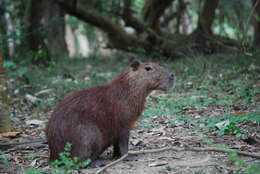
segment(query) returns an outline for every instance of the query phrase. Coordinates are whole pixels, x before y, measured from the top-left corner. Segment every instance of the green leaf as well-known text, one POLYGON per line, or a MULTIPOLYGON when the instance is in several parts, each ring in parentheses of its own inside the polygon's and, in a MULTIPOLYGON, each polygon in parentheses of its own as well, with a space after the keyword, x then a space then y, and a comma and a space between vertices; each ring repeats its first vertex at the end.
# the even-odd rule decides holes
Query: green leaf
POLYGON ((253 55, 253 53, 247 52, 243 53, 247 56, 248 56, 252 57, 253 55))

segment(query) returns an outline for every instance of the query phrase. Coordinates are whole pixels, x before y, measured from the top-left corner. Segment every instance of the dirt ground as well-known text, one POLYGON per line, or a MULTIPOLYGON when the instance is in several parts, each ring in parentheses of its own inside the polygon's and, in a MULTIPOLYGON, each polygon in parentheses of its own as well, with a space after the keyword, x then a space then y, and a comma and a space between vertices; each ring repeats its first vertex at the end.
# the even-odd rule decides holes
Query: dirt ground
MULTIPOLYGON (((129 151, 141 151, 151 149, 157 149, 167 147, 175 147, 180 148, 184 147, 197 148, 218 147, 221 145, 231 149, 260 155, 260 127, 259 123, 245 122, 239 125, 239 129, 249 138, 244 139, 231 134, 218 136, 216 131, 211 131, 203 129, 198 130, 195 128, 203 127, 206 125, 195 125, 190 121, 197 121, 206 118, 216 118, 227 113, 234 113, 238 117, 246 113, 250 113, 259 112, 260 108, 259 92, 256 102, 251 102, 246 105, 233 105, 227 108, 224 104, 210 103, 203 105, 181 105, 176 112, 190 118, 177 120, 175 114, 156 114, 147 118, 139 119, 137 128, 131 131, 129 146, 129 151)), ((48 162, 48 145, 41 142, 45 141, 45 136, 44 131, 46 123, 51 114, 53 105, 46 107, 48 109, 39 109, 32 104, 28 101, 34 98, 25 98, 27 99, 15 98, 11 99, 13 119, 15 126, 15 133, 6 137, 0 137, 0 174, 32 174, 47 173, 51 173, 51 166, 48 162), (39 139, 41 143, 37 143, 23 144, 23 142, 36 142, 39 139), (4 144, 21 143, 21 145, 9 146, 4 144), (28 172, 31 167, 39 171, 28 172), (5 155, 6 159, 3 159, 5 155)), ((119 174, 234 174, 240 171, 240 174, 244 174, 243 169, 250 165, 255 165, 260 166, 259 159, 241 156, 237 157, 231 156, 226 153, 205 151, 201 152, 189 151, 183 151, 179 152, 173 151, 166 151, 157 153, 150 153, 138 155, 136 161, 122 161, 115 165, 107 169, 104 173, 119 174), (244 160, 244 163, 238 163, 244 160)), ((171 96, 170 100, 182 99, 186 96, 186 101, 196 97, 203 101, 209 99, 223 98, 211 92, 204 96, 198 96, 201 94, 192 93, 191 89, 184 91, 181 86, 178 91, 171 96)), ((55 90, 42 90, 40 95, 48 95, 44 101, 54 100, 55 90)), ((74 174, 87 174, 94 173, 100 168, 90 168, 71 172, 74 174)), ((109 149, 102 154, 101 158, 106 159, 110 162, 114 161, 111 149, 109 149)), ((149 100, 146 106, 159 111, 166 108, 155 108, 156 104, 153 104, 153 100, 149 100)), ((19 87, 20 91, 24 91, 25 94, 32 89, 30 86, 19 87)), ((230 91, 223 91, 227 99, 231 96, 230 91)), ((184 82, 180 81, 181 85, 184 82)), ((191 85, 187 83, 188 87, 191 85)))
MULTIPOLYGON (((144 125, 151 120, 154 123, 152 128, 139 127, 131 131, 130 146, 130 151, 138 151, 152 149, 157 149, 165 147, 213 147, 217 144, 224 144, 232 149, 259 154, 260 150, 259 140, 250 141, 246 141, 231 135, 216 136, 214 132, 204 132, 208 139, 210 139, 211 143, 206 142, 203 136, 192 129, 189 129, 191 125, 185 122, 181 122, 174 126, 170 122, 172 116, 167 115, 155 116, 149 120, 145 119, 139 121, 138 125, 144 125)), ((207 151, 203 152, 185 151, 180 152, 170 151, 138 155, 136 161, 122 161, 115 165, 107 169, 104 173, 119 174, 168 174, 172 173, 177 174, 231 174, 238 170, 240 166, 232 164, 227 154, 207 151)), ((0 166, 0 174, 18 174, 26 173, 25 171, 30 168, 38 169, 45 173, 50 173, 51 168, 48 162, 48 148, 46 143, 34 143, 32 144, 16 146, 0 152, 6 154, 9 161, 8 164, 0 166)), ((27 120, 22 116, 17 118, 16 123, 22 123, 19 128, 20 132, 11 139, 9 143, 25 142, 39 140, 43 140, 45 124, 51 113, 46 111, 42 120, 37 119, 27 120)), ((201 112, 194 115, 194 119, 199 119, 205 114, 214 114, 217 112, 222 112, 218 107, 206 108, 201 112)), ((95 173, 99 168, 88 168, 72 172, 73 174, 86 173, 95 173)), ((101 159, 107 159, 111 162, 113 161, 110 148, 101 155, 101 159)), ((245 160, 247 164, 255 164, 260 165, 255 158, 245 157, 238 158, 245 160)), ((244 130, 250 132, 256 132, 259 126, 251 125, 245 125, 244 130)), ((197 112, 191 108, 183 108, 188 112, 197 112)), ((260 108, 250 108, 250 110, 258 109, 260 108)))

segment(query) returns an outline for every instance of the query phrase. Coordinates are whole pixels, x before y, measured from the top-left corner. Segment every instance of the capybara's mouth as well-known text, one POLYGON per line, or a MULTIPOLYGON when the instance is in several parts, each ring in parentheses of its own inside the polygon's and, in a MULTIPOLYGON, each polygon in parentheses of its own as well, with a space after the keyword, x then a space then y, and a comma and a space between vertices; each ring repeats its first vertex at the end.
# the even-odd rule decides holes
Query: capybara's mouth
POLYGON ((169 89, 174 88, 175 84, 174 86, 174 82, 172 79, 171 82, 170 82, 164 87, 159 88, 159 90, 166 92, 170 91, 169 90, 169 89))
POLYGON ((169 78, 169 81, 168 85, 169 83, 169 88, 174 88, 175 86, 176 78, 175 73, 172 73, 169 78))
POLYGON ((166 90, 167 91, 172 88, 174 88, 175 84, 174 86, 174 81, 172 81, 169 85, 166 90))

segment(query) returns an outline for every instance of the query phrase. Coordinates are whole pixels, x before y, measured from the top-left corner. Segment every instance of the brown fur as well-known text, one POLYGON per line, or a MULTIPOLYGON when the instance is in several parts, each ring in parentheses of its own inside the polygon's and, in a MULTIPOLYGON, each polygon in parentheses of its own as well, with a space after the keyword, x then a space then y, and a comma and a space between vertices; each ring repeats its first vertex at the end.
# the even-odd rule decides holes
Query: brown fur
POLYGON ((106 85, 93 87, 76 92, 66 98, 58 105, 56 107, 46 127, 46 131, 50 152, 50 160, 54 160, 58 158, 58 154, 63 151, 65 143, 68 142, 72 144, 71 155, 84 159, 89 158, 93 160, 97 158, 108 146, 113 145, 114 147, 114 156, 121 156, 128 151, 129 132, 144 109, 145 99, 152 90, 166 90, 173 85, 174 76, 172 71, 164 67, 154 63, 141 63, 137 62, 134 63, 117 77, 106 85))

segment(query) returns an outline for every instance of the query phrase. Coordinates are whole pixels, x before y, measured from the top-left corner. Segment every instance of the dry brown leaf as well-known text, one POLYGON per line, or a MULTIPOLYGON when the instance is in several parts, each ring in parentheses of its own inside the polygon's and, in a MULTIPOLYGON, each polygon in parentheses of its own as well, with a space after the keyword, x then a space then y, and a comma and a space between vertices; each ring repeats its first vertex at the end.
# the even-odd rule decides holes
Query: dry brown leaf
POLYGON ((152 138, 147 138, 143 141, 145 145, 146 144, 147 144, 157 141, 157 138, 150 137, 152 138))
POLYGON ((136 146, 142 143, 142 141, 141 140, 133 139, 129 142, 133 145, 136 146))
POLYGON ((238 112, 236 113, 231 114, 234 116, 244 116, 242 115, 246 114, 246 112, 238 112))
POLYGON ((174 141, 174 139, 169 137, 159 137, 158 140, 165 140, 174 141))
POLYGON ((0 136, 0 140, 3 140, 15 138, 20 136, 21 134, 21 132, 7 132, 5 133, 1 133, 0 136))
POLYGON ((154 128, 150 130, 152 132, 152 136, 153 135, 165 136, 166 134, 166 130, 165 132, 164 127, 159 127, 161 128, 154 128))

